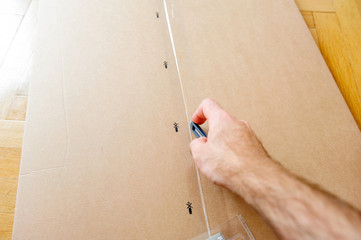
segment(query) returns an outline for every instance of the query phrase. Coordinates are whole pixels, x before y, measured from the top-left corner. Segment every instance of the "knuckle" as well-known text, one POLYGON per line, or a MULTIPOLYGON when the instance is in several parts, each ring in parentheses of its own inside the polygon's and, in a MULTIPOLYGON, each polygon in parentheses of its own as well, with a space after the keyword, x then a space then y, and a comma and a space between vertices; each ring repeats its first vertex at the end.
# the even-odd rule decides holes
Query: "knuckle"
POLYGON ((240 123, 245 127, 250 128, 250 126, 249 122, 248 122, 244 120, 240 120, 240 123))
POLYGON ((232 115, 225 111, 223 111, 221 115, 220 113, 220 120, 223 122, 225 122, 229 124, 237 124, 237 121, 236 120, 232 115))
POLYGON ((205 98, 203 101, 203 103, 207 104, 211 103, 215 103, 215 101, 213 99, 209 98, 205 98))

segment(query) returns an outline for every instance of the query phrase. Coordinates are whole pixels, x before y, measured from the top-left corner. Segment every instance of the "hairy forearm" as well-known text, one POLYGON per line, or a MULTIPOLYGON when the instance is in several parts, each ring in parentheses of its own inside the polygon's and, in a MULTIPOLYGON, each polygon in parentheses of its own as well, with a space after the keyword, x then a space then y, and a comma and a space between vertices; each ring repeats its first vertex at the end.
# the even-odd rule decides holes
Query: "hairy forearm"
POLYGON ((204 99, 192 117, 192 121, 198 124, 203 124, 208 118, 209 122, 208 138, 199 138, 192 141, 190 147, 196 164, 203 174, 216 184, 223 186, 239 194, 265 218, 282 239, 328 239, 361 239, 361 218, 359 212, 331 195, 316 188, 297 178, 273 160, 269 156, 247 122, 237 120, 224 110, 214 101, 210 99, 204 99))
POLYGON ((361 218, 359 213, 346 204, 326 193, 313 187, 301 180, 297 178, 277 163, 270 159, 266 159, 258 165, 255 163, 253 169, 249 167, 247 172, 243 172, 237 177, 232 179, 238 183, 232 183, 236 188, 232 189, 243 197, 250 204, 266 219, 282 239, 360 239, 361 233, 361 218))

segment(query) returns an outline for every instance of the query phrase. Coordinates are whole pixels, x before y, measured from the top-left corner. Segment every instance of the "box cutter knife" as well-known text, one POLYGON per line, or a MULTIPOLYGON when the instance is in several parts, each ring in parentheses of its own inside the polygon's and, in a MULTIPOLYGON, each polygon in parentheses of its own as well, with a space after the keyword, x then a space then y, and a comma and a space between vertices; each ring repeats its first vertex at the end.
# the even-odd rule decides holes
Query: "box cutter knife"
POLYGON ((198 138, 201 137, 207 137, 206 133, 203 130, 200 126, 192 121, 190 121, 189 124, 189 126, 194 135, 198 138))

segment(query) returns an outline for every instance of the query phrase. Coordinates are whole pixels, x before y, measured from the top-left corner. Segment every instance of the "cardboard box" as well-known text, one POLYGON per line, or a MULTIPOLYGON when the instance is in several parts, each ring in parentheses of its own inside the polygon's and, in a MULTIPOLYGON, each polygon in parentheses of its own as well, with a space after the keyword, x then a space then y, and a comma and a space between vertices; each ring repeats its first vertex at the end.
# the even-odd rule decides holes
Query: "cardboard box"
MULTIPOLYGON (((361 183, 360 178, 361 135, 293 1, 276 0, 210 1, 171 0, 167 3, 183 88, 183 97, 164 10, 164 2, 159 0, 144 1, 49 0, 40 2, 39 17, 39 30, 34 58, 34 75, 31 84, 17 199, 13 239, 190 239, 207 232, 205 217, 196 170, 188 147, 190 139, 186 114, 191 115, 203 98, 211 97, 219 101, 224 108, 237 117, 249 121, 271 155, 293 172, 315 182, 359 208, 361 183)), ((201 175, 206 214, 211 228, 241 213, 257 239, 276 239, 274 235, 256 212, 239 197, 210 183, 201 175)))

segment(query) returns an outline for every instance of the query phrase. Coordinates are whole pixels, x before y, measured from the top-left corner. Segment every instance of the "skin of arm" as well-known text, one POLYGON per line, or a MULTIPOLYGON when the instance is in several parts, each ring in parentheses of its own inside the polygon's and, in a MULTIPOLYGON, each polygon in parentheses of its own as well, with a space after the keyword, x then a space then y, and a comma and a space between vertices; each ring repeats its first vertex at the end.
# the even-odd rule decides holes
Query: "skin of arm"
POLYGON ((203 124, 207 119, 209 123, 208 137, 195 139, 191 142, 190 147, 195 162, 202 173, 214 183, 229 189, 244 198, 249 204, 255 208, 274 230, 280 239, 329 239, 361 239, 361 216, 360 212, 339 199, 295 176, 270 157, 252 130, 247 122, 237 120, 224 110, 214 101, 210 99, 204 99, 192 117, 192 121, 198 124, 203 124))

